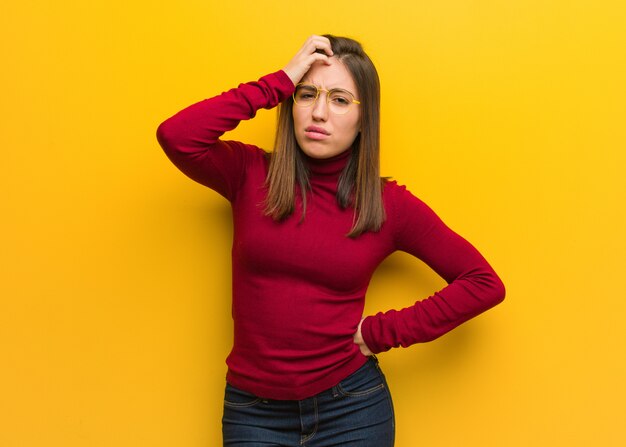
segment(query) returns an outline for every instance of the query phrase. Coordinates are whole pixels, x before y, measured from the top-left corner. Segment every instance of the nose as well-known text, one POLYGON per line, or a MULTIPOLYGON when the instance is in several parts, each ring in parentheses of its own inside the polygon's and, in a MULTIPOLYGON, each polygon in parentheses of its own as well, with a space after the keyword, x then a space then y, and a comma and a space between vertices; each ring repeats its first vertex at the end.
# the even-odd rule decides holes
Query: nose
POLYGON ((329 110, 328 109, 328 105, 325 95, 324 97, 324 92, 320 92, 320 94, 313 106, 312 113, 312 118, 316 121, 326 121, 328 117, 329 110))

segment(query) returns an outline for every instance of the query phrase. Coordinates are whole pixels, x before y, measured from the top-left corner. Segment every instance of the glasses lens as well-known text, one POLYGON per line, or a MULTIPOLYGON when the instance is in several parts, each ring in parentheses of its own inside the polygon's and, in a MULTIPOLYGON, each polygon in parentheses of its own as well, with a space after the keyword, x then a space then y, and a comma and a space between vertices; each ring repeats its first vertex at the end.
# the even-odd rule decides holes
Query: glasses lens
POLYGON ((339 90, 331 90, 328 97, 329 105, 331 109, 334 113, 341 114, 347 113, 347 112, 352 104, 354 99, 350 93, 346 91, 338 89, 339 90))
POLYGON ((316 86, 303 84, 298 86, 295 91, 293 97, 296 104, 303 106, 308 106, 312 105, 315 101, 317 97, 318 92, 316 86))

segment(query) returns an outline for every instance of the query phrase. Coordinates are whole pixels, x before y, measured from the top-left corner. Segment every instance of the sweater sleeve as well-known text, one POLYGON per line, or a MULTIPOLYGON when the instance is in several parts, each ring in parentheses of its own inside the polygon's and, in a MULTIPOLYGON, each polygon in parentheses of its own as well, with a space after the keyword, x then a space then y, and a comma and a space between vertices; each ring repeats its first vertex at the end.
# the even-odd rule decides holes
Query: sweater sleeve
POLYGON ((232 202, 245 174, 247 160, 254 151, 261 151, 256 147, 233 141, 219 140, 224 133, 235 128, 241 120, 252 119, 260 108, 271 109, 287 98, 293 92, 294 86, 289 77, 281 70, 263 77, 257 81, 243 84, 220 95, 196 103, 184 109, 160 124, 157 130, 157 139, 168 157, 182 172, 192 179, 216 191, 232 202))
POLYGON ((375 353, 386 351, 393 347, 407 347, 415 343, 430 341, 446 333, 466 321, 494 306, 504 300, 505 290, 503 283, 482 255, 467 241, 447 227, 437 215, 423 202, 414 196, 403 186, 394 185, 393 216, 396 225, 395 230, 396 248, 413 255, 423 261, 442 277, 448 284, 445 288, 429 297, 401 310, 392 310, 367 317, 362 324, 362 335, 367 346, 375 353))

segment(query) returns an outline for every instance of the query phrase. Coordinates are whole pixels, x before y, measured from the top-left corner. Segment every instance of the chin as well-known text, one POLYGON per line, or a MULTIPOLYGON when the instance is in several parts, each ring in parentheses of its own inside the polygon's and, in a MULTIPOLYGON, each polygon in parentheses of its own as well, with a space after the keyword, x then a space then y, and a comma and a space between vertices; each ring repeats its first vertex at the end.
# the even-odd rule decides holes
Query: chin
POLYGON ((302 149, 303 153, 311 158, 318 159, 324 159, 333 157, 333 156, 339 154, 326 151, 306 150, 302 149))
POLYGON ((329 147, 325 145, 310 144, 299 145, 298 146, 302 152, 306 155, 311 158, 318 159, 324 159, 333 157, 342 153, 347 149, 339 150, 333 147, 329 147))
POLYGON ((330 158, 327 154, 323 152, 306 150, 302 150, 302 152, 306 155, 311 158, 319 159, 330 158))

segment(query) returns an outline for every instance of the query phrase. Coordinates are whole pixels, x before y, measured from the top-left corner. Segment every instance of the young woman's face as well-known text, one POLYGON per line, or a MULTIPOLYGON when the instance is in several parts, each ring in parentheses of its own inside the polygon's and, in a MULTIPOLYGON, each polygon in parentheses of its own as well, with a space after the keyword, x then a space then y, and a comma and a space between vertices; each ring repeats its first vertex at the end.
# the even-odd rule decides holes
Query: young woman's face
MULTIPOLYGON (((293 113, 295 136, 299 146, 305 154, 313 158, 323 159, 332 157, 343 152, 351 146, 358 133, 360 125, 360 105, 351 103, 346 114, 337 114, 329 110, 325 91, 320 91, 317 101, 312 105, 305 107, 293 104, 293 113)), ((331 65, 326 65, 319 61, 314 64, 300 82, 314 85, 324 90, 341 89, 348 91, 358 100, 357 89, 350 73, 340 61, 334 57, 330 58, 331 65)))

